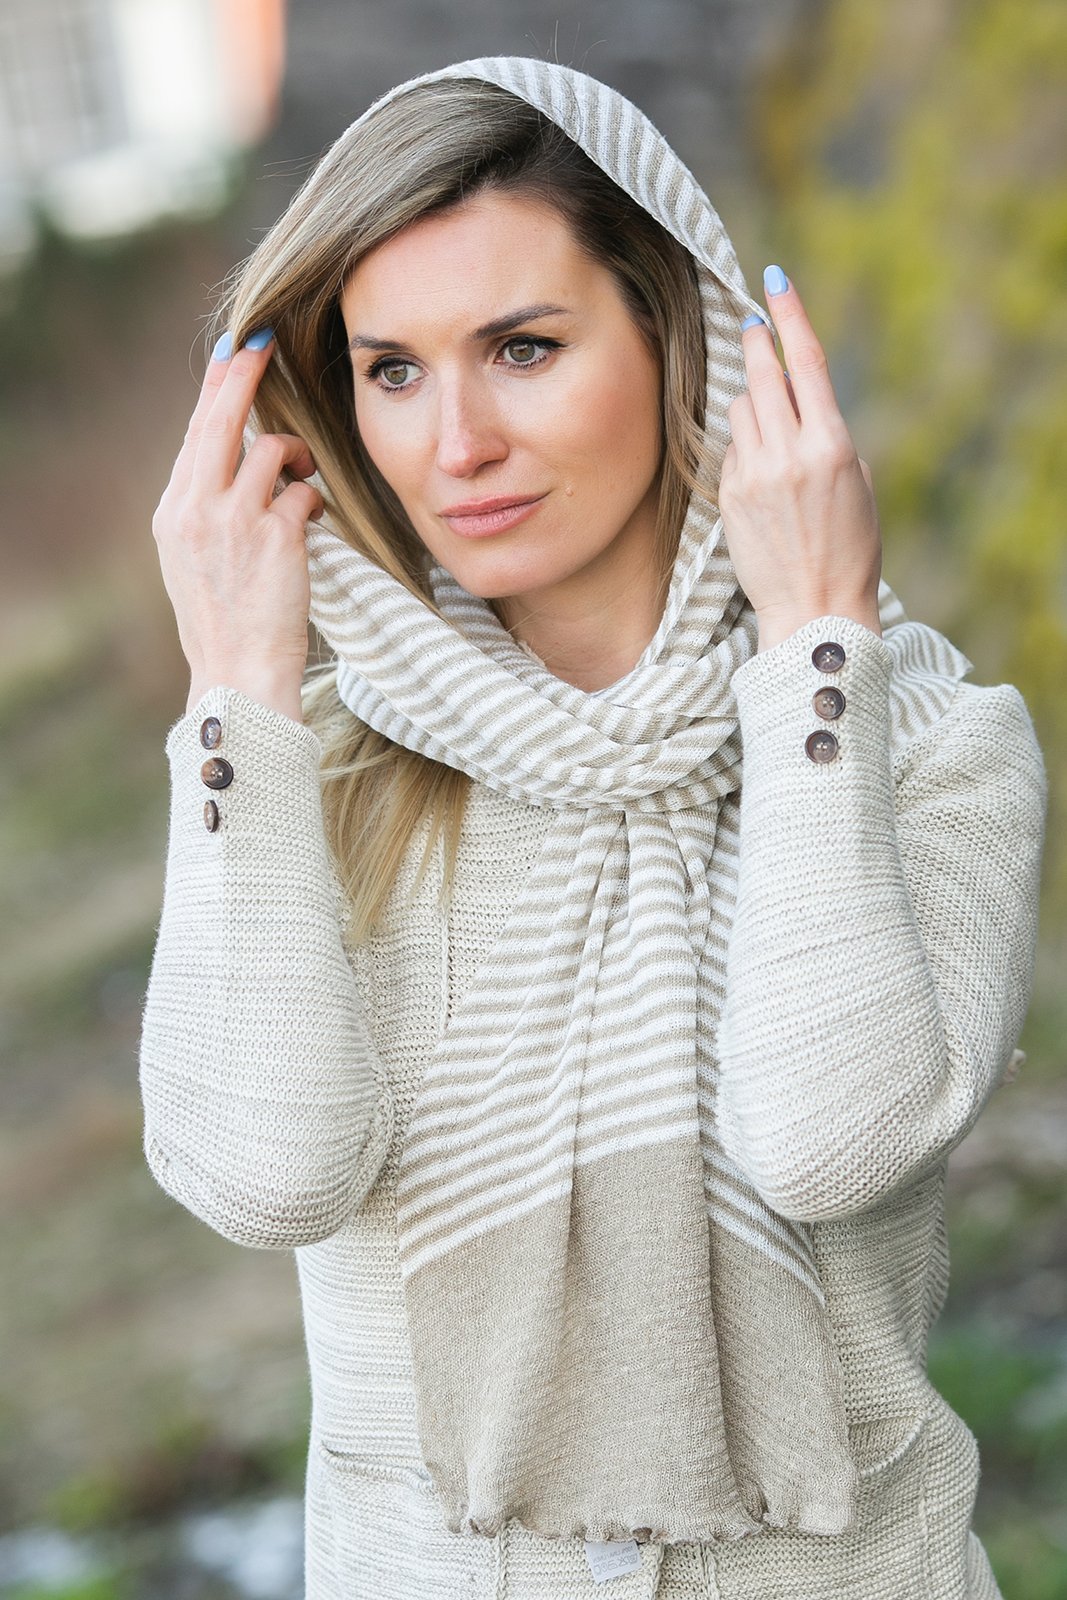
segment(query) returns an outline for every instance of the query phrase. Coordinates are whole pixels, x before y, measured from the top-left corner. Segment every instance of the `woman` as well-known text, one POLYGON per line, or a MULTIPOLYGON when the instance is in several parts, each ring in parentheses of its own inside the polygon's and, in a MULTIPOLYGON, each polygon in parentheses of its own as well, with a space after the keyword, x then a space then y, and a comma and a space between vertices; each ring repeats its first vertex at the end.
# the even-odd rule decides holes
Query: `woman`
POLYGON ((778 268, 766 283, 790 378, 715 212, 662 138, 623 97, 569 68, 505 57, 460 64, 398 86, 342 135, 235 279, 201 397, 153 525, 192 678, 187 711, 167 735, 173 799, 165 901, 145 1011, 141 1064, 147 1163, 167 1192, 233 1242, 297 1252, 313 1397, 307 1488, 307 1596, 570 1598, 610 1577, 619 1596, 996 1596, 994 1576, 970 1524, 979 1471, 975 1438, 925 1377, 926 1339, 947 1291, 944 1166, 1011 1063, 1031 983, 1045 788, 1041 756, 1019 692, 962 683, 971 663, 934 629, 909 621, 884 581, 870 473, 856 455, 798 294, 778 268), (304 682, 309 614, 336 657, 304 682))

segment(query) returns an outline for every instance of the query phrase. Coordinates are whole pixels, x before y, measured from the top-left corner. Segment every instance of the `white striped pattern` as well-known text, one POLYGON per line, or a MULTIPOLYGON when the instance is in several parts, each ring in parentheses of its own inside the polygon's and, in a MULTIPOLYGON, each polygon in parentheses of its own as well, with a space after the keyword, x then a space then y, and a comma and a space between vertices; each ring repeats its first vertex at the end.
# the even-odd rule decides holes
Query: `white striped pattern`
MULTIPOLYGON (((755 620, 732 571, 721 520, 694 506, 687 517, 661 624, 632 672, 608 689, 590 694, 554 677, 501 627, 491 611, 437 567, 432 584, 444 621, 322 524, 308 530, 313 621, 339 656, 338 689, 355 715, 393 740, 516 798, 560 811, 523 892, 487 962, 451 1019, 426 1072, 409 1128, 396 1190, 401 1257, 407 1292, 417 1295, 420 1269, 447 1256, 462 1275, 465 1247, 502 1227, 568 1201, 577 1170, 645 1147, 700 1144, 708 1235, 721 1230, 748 1252, 751 1273, 783 1274, 806 1294, 781 1294, 783 1320, 801 1314, 833 1351, 809 1228, 777 1216, 723 1154, 716 1132, 715 1029, 724 998, 725 948, 734 904, 742 763, 731 677, 757 646, 755 620)), ((502 85, 542 109, 691 251, 697 262, 707 340, 707 437, 719 463, 729 438, 728 405, 747 383, 738 324, 753 309, 725 229, 693 177, 641 112, 612 90, 568 68, 504 57, 465 63, 420 78, 474 77, 502 85)), ((894 654, 893 737, 902 742, 939 715, 970 664, 941 634, 908 620, 885 582, 879 596, 886 642, 894 654)), ((433 1392, 432 1355, 415 1347, 416 1374, 425 1396, 433 1392)), ((606 1235, 625 1224, 610 1216, 597 1220, 606 1235)))

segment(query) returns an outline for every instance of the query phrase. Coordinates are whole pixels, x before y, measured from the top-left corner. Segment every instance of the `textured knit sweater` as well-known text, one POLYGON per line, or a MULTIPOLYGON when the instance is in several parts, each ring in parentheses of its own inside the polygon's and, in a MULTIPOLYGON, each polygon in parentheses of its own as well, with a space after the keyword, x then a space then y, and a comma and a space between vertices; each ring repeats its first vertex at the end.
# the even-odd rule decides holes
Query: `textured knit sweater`
POLYGON ((889 756, 889 649, 860 623, 819 618, 745 663, 733 676, 745 754, 737 904, 727 957, 727 1000, 720 1032, 724 1147, 779 1214, 809 1223, 845 1378, 850 1444, 861 1474, 857 1522, 840 1537, 771 1530, 731 1542, 632 1545, 632 1569, 598 1584, 583 1540, 543 1538, 512 1518, 495 1538, 450 1533, 420 1453, 396 1238, 395 1175, 421 1072, 450 1014, 492 946, 533 862, 552 813, 472 785, 450 905, 440 906, 441 851, 412 893, 425 831, 415 833, 379 930, 366 947, 352 945, 321 816, 319 739, 312 730, 228 687, 213 687, 168 732, 172 805, 163 909, 144 1013, 141 1062, 146 1162, 163 1189, 234 1244, 296 1252, 312 1395, 306 1487, 306 1600, 569 1600, 595 1595, 653 1600, 996 1600, 999 1590, 971 1523, 980 1470, 976 1438, 926 1378, 927 1341, 949 1285, 943 1199, 947 1159, 1011 1069, 1032 979, 1046 787, 1042 758, 1024 702, 1015 687, 960 684, 945 717, 889 756), (838 680, 849 704, 850 738, 830 767, 795 757, 811 727, 811 648, 832 634, 847 652, 838 680), (233 766, 214 830, 205 828, 202 723, 212 716, 222 725, 216 752, 233 766))

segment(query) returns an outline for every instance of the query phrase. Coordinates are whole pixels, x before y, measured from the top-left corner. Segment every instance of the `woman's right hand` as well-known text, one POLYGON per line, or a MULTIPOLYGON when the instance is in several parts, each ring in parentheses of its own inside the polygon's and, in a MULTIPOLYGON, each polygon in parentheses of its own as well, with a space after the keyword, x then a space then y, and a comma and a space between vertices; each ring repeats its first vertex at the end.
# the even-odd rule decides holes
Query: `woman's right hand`
POLYGON ((175 613, 180 641, 192 673, 187 712, 214 684, 235 688, 301 722, 300 690, 306 663, 310 586, 304 538, 306 522, 322 514, 323 500, 317 488, 301 482, 289 483, 277 497, 272 494, 282 467, 299 480, 317 470, 306 443, 292 434, 262 434, 254 440, 237 470, 243 435, 255 393, 274 347, 268 330, 260 330, 235 355, 213 354, 184 440, 152 520, 164 583, 175 613), (255 345, 266 334, 263 349, 255 345))

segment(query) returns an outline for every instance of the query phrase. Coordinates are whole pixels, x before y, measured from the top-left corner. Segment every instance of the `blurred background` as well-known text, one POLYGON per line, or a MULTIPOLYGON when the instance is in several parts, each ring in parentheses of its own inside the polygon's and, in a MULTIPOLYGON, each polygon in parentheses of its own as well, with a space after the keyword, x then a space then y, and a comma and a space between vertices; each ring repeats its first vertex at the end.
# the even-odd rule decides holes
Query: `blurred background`
POLYGON ((972 682, 1018 684, 1030 704, 1053 782, 1038 976, 1019 1078, 999 1089, 950 1163, 951 1293, 930 1347, 930 1375, 978 1436, 984 1474, 975 1519, 1007 1600, 1067 1597, 1067 991, 1067 787, 1067 5, 1052 0, 592 0, 581 3, 388 0, 0 0, 0 437, 3 580, 0 586, 0 1049, 3 1059, 0 1147, 0 1596, 76 1600, 293 1600, 301 1593, 302 1487, 310 1407, 293 1255, 242 1250, 217 1237, 158 1190, 143 1162, 136 1059, 141 1006, 161 899, 167 802, 163 741, 189 686, 149 527, 203 377, 205 325, 219 281, 257 242, 331 140, 388 85, 450 61, 492 52, 546 56, 591 72, 633 97, 670 139, 714 200, 757 298, 770 260, 793 276, 829 355, 840 406, 874 478, 885 541, 884 573, 910 614, 944 629, 976 664, 972 682))

